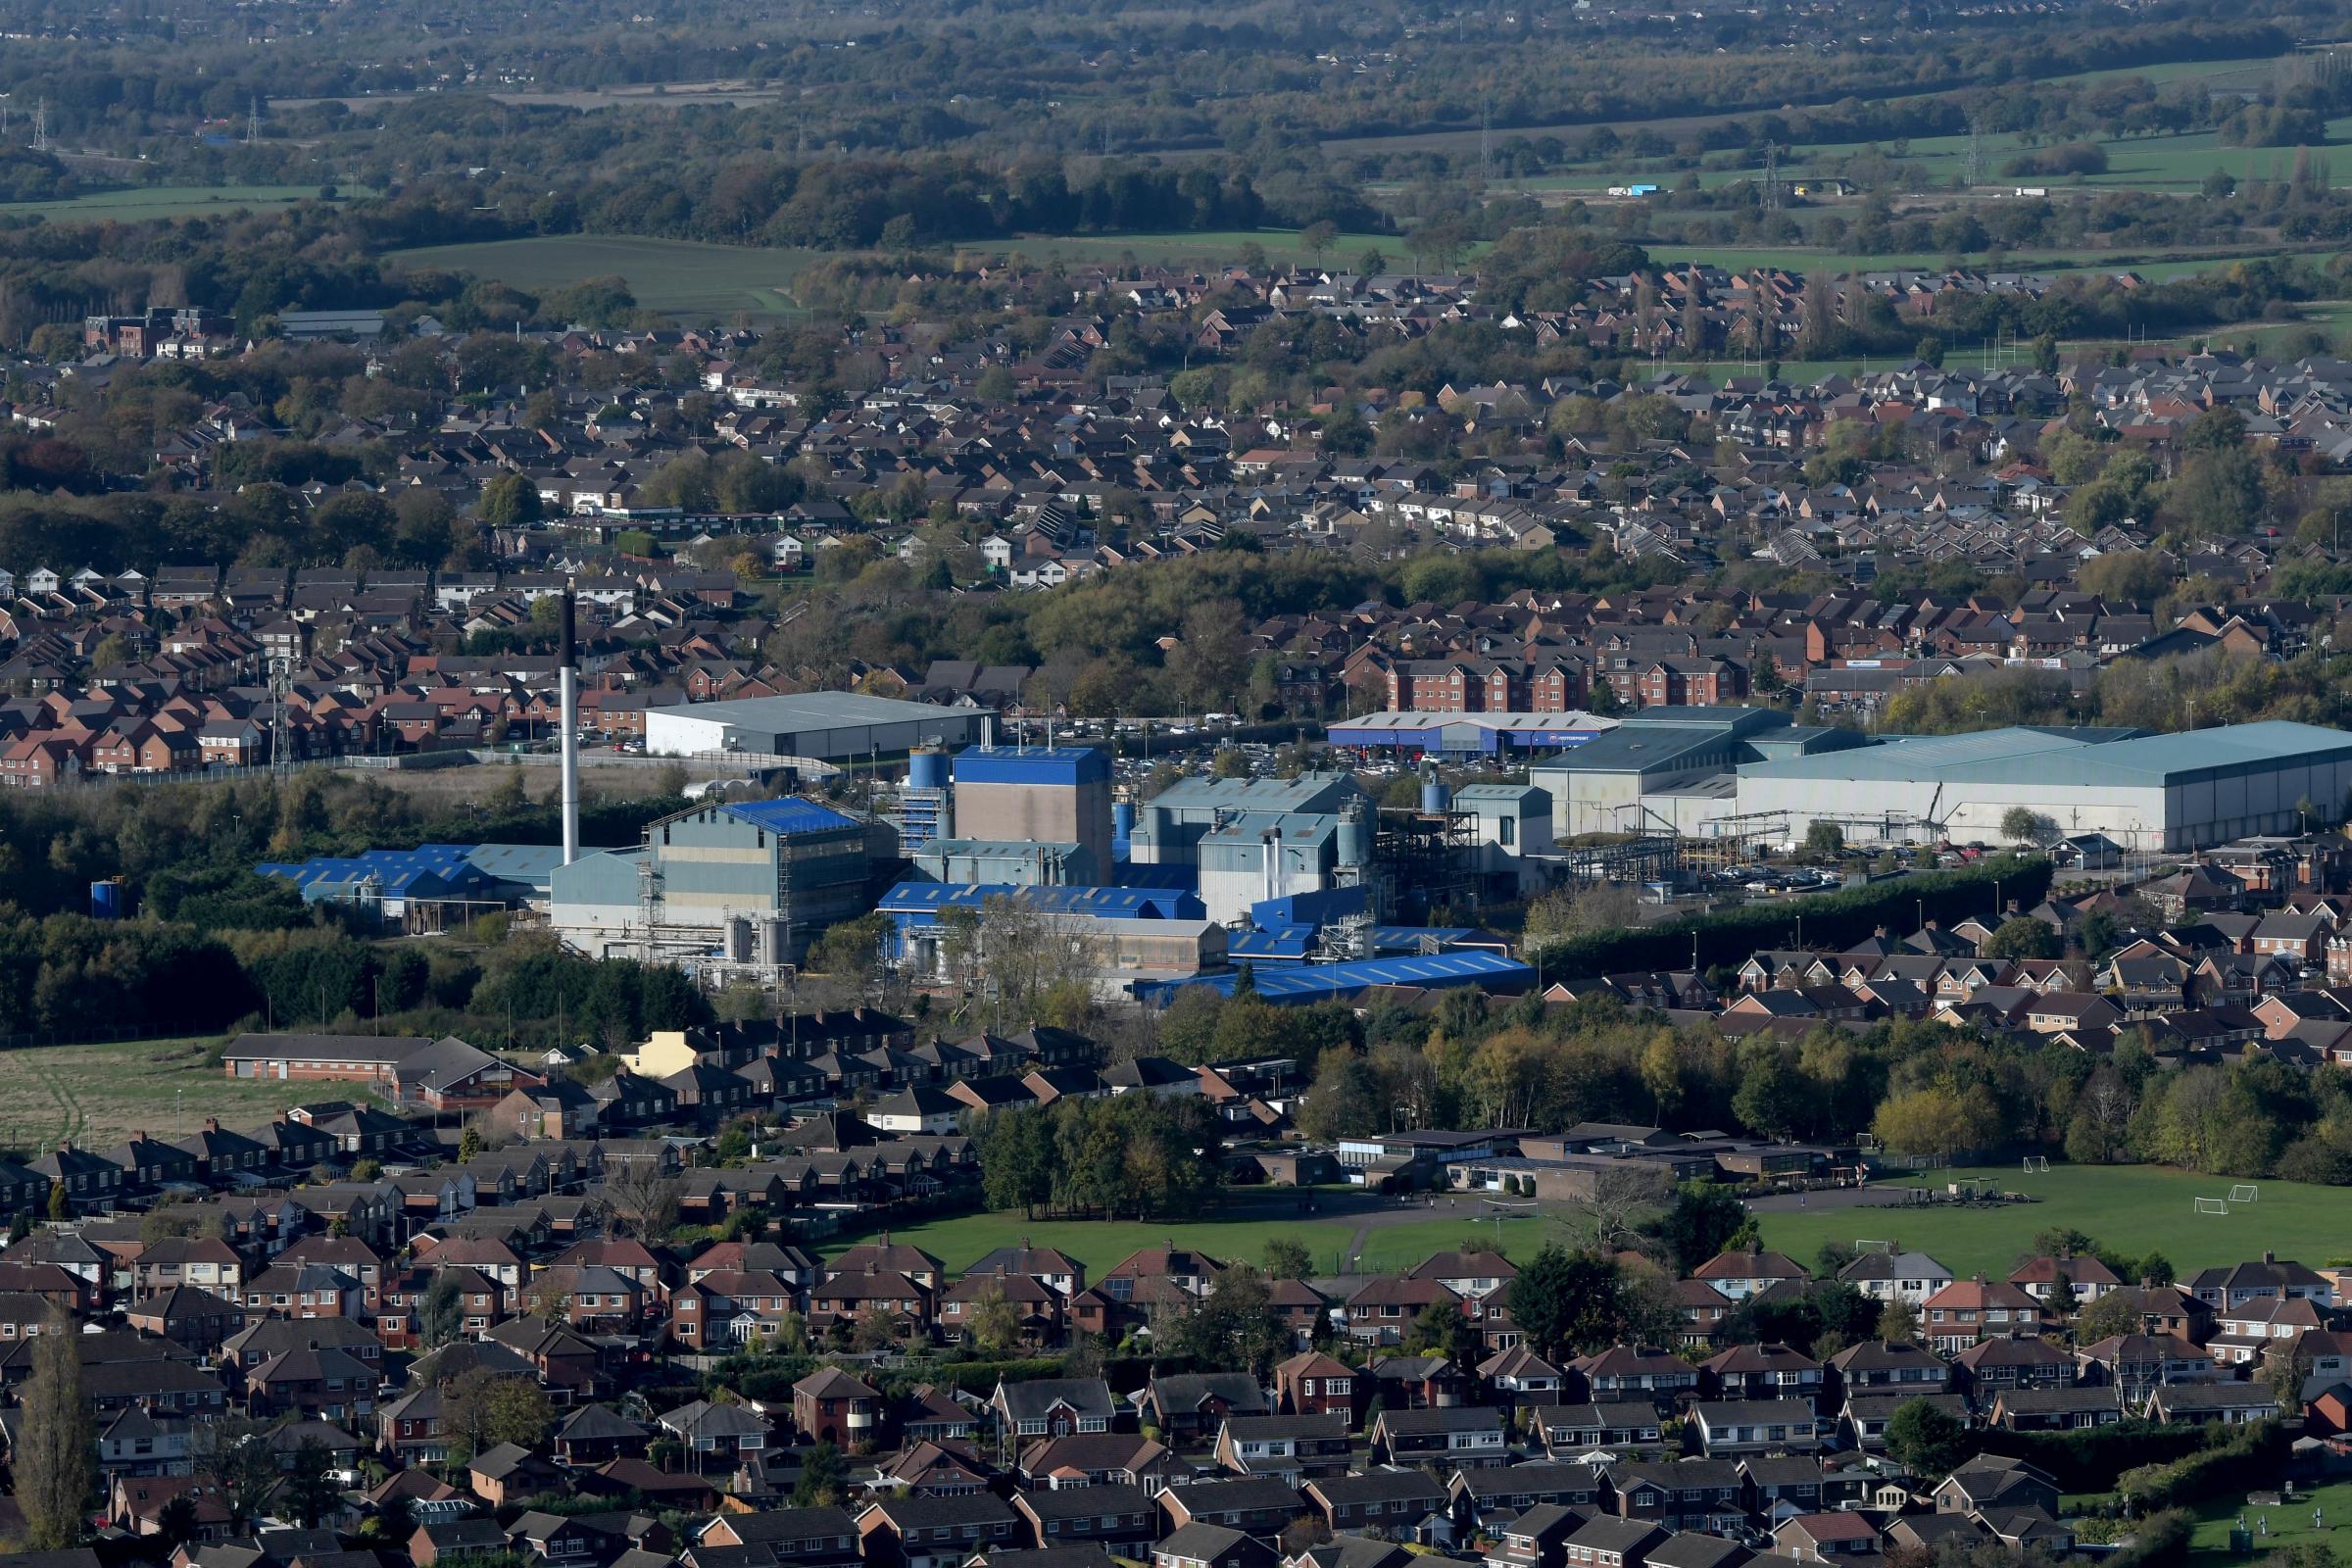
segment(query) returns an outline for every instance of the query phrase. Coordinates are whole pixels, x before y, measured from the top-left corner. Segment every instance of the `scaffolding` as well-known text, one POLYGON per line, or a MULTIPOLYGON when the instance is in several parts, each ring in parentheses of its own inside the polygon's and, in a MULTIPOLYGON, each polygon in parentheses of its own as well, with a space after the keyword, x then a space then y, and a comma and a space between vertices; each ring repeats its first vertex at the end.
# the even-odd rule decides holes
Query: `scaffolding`
POLYGON ((1468 907, 1475 905, 1481 877, 1476 865, 1477 820, 1474 814, 1457 811, 1430 811, 1409 808, 1383 808, 1377 814, 1373 860, 1374 906, 1388 919, 1407 923, 1426 920, 1431 910, 1442 907, 1468 907))
POLYGON ((1547 867, 1555 884, 1581 888, 1599 883, 1637 883, 1671 879, 1685 864, 1684 841, 1671 835, 1647 834, 1602 843, 1558 847, 1549 853, 1529 858, 1547 867))

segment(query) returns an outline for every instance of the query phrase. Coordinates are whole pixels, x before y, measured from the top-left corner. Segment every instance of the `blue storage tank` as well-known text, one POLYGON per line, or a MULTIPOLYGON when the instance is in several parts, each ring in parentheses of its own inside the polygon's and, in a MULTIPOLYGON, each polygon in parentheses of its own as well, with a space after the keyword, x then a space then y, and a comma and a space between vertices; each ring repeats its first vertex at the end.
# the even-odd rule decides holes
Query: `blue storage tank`
POLYGON ((1421 791, 1421 811, 1425 814, 1444 814, 1449 809, 1450 796, 1448 788, 1442 782, 1433 778, 1424 782, 1421 791))
POLYGON ((103 920, 113 920, 122 918, 126 912, 125 887, 122 877, 117 876, 93 881, 89 890, 91 918, 103 920))
POLYGON ((1130 843, 1136 815, 1135 805, 1130 802, 1114 802, 1112 808, 1113 858, 1117 862, 1129 859, 1130 843))
POLYGON ((909 754, 907 785, 911 789, 944 790, 950 785, 950 767, 949 755, 942 749, 916 749, 909 754))

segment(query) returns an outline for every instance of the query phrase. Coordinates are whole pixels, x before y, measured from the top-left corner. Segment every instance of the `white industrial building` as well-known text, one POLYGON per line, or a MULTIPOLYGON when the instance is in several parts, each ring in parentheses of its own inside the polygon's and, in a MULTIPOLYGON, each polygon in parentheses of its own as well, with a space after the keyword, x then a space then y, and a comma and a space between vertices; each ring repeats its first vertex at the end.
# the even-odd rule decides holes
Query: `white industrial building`
POLYGON ((2323 820, 2343 819, 2352 801, 2352 733, 2278 720, 2158 736, 2118 728, 2014 727, 1954 735, 1879 737, 1735 717, 1735 710, 1683 710, 1672 720, 1628 722, 1591 744, 1530 767, 1530 784, 1550 797, 1552 830, 1563 839, 1590 833, 1673 833, 1681 836, 1800 841, 1817 820, 1836 824, 1849 843, 2002 842, 2004 816, 2021 807, 2046 817, 2065 835, 2101 833, 2130 852, 2173 852, 2308 826, 2297 806, 2307 803, 2323 820))
POLYGON ((989 711, 836 692, 813 692, 649 709, 646 714, 645 752, 652 756, 692 756, 723 752, 840 760, 875 754, 903 754, 923 746, 960 746, 985 741, 993 716, 989 711))
POLYGON ((1888 737, 1880 745, 1749 763, 1739 767, 1732 810, 1742 819, 1784 812, 1789 837, 1801 839, 1817 818, 1838 822, 1852 841, 2000 842, 2002 817, 2020 806, 2047 816, 2066 834, 2100 832, 2132 851, 2180 851, 2257 834, 2300 831, 2299 802, 2331 820, 2342 816, 2352 784, 2352 734, 2282 720, 2165 735, 2135 735, 2132 731, 2021 727, 1936 737, 1888 737))

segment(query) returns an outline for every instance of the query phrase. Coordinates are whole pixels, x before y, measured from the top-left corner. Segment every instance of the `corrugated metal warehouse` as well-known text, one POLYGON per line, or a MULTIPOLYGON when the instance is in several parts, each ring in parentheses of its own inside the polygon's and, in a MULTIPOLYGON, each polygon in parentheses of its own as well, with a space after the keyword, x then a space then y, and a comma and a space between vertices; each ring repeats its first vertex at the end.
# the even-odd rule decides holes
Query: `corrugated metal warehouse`
POLYGON ((2132 731, 2017 727, 1939 737, 1893 737, 1877 746, 1749 763, 1739 768, 1737 808, 1740 813, 1787 812, 1790 836, 1801 838, 1815 818, 1847 824, 1895 818, 1912 825, 1885 836, 1930 838, 1937 832, 1959 841, 2000 842, 2003 815, 2019 806, 2042 813, 2066 833, 2102 832, 2132 851, 2180 851, 2256 834, 2299 831, 2298 802, 2307 802, 2330 819, 2341 814, 2352 787, 2352 733, 2292 722, 2268 721, 2167 735, 2134 735, 2132 731))
POLYGON ((815 692, 687 705, 647 710, 646 747, 647 755, 687 756, 716 752, 736 752, 840 760, 875 753, 904 754, 919 746, 960 746, 978 741, 992 714, 976 709, 957 709, 839 692, 815 692))

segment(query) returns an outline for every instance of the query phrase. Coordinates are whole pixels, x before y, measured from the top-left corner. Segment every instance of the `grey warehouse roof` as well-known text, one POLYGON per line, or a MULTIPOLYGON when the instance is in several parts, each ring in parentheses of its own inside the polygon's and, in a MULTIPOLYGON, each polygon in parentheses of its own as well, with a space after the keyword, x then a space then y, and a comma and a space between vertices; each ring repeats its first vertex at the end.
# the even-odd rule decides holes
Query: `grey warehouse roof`
POLYGON ((976 710, 844 692, 812 692, 692 704, 649 710, 657 715, 751 726, 767 730, 794 731, 844 725, 923 722, 973 717, 976 710))
POLYGON ((1927 778, 1955 783, 2013 782, 2028 765, 2034 783, 2076 786, 2110 784, 2153 785, 2209 773, 2352 756, 2352 733, 2287 721, 2265 721, 2167 735, 2136 736, 2125 730, 2007 728, 1948 736, 1890 738, 1889 744, 1751 764, 1740 770, 1748 778, 1900 781, 1927 778))

